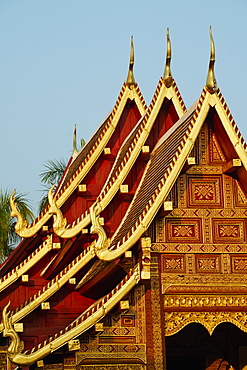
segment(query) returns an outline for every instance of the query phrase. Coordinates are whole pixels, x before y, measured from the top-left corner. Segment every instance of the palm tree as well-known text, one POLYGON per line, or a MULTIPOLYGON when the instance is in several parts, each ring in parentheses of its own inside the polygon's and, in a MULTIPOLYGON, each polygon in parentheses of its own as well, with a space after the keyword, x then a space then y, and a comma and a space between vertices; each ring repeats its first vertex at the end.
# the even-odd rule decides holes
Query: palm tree
MULTIPOLYGON (((10 217, 11 210, 10 205, 10 192, 7 190, 0 189, 0 263, 2 263, 7 256, 13 251, 14 247, 21 239, 15 232, 14 226, 16 221, 10 217)), ((15 195, 15 199, 19 209, 25 219, 30 222, 34 219, 34 215, 28 202, 24 194, 15 195)))
MULTIPOLYGON (((47 194, 52 185, 55 185, 54 190, 55 190, 66 168, 67 162, 65 159, 59 158, 61 159, 49 160, 47 161, 42 165, 46 168, 40 173, 39 177, 44 188, 42 197, 39 203, 39 208, 38 210, 40 214, 44 209, 48 203, 48 198, 47 194)), ((77 145, 76 138, 76 127, 75 125, 74 131, 73 150, 73 154, 78 152, 83 148, 85 144, 85 140, 82 138, 79 145, 77 145)))
POLYGON ((66 166, 66 160, 62 159, 58 159, 56 160, 47 160, 43 166, 46 168, 41 172, 39 176, 42 183, 44 187, 43 194, 39 204, 39 213, 41 213, 44 209, 48 203, 48 199, 47 194, 48 191, 51 187, 53 185, 57 186, 65 170, 66 166))

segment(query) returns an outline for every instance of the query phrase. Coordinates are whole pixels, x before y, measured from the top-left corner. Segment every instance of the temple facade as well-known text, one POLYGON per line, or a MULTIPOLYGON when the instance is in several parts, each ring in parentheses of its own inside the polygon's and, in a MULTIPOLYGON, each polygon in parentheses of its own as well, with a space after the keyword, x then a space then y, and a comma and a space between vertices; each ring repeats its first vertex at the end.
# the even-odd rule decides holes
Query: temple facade
POLYGON ((242 370, 247 368, 247 224, 247 146, 216 83, 214 71, 215 55, 214 41, 210 32, 211 51, 207 80, 197 101, 187 110, 171 72, 171 43, 167 32, 167 53, 164 75, 159 81, 149 107, 145 102, 133 74, 134 50, 132 41, 128 74, 114 107, 89 141, 78 153, 75 147, 59 185, 48 192, 49 204, 33 223, 28 225, 20 213, 13 193, 10 200, 12 212, 11 216, 17 219, 15 231, 23 240, 1 267, 0 304, 2 315, 0 322, 0 370, 34 369, 81 370, 242 370))

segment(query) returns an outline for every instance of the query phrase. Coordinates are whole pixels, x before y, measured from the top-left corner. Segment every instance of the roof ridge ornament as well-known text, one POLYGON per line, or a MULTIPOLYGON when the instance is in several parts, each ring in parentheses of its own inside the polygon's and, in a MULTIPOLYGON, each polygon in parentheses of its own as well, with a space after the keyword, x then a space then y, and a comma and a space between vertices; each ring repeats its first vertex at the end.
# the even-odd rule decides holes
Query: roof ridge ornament
POLYGON ((131 36, 130 54, 130 58, 128 74, 127 77, 126 82, 129 88, 132 89, 136 86, 136 84, 133 72, 134 62, 134 49, 133 36, 131 36))
POLYGON ((215 47, 214 40, 212 34, 212 26, 210 26, 210 42, 211 50, 210 57, 209 68, 206 83, 207 90, 212 94, 217 90, 217 84, 214 72, 215 56, 215 47))
POLYGON ((78 153, 77 146, 77 135, 76 124, 74 125, 73 140, 73 151, 72 156, 76 155, 78 153))
POLYGON ((171 50, 171 45, 169 32, 169 28, 167 28, 167 50, 166 59, 166 63, 164 71, 164 75, 163 77, 165 84, 167 88, 171 87, 173 80, 171 72, 171 68, 170 67, 172 55, 171 50))

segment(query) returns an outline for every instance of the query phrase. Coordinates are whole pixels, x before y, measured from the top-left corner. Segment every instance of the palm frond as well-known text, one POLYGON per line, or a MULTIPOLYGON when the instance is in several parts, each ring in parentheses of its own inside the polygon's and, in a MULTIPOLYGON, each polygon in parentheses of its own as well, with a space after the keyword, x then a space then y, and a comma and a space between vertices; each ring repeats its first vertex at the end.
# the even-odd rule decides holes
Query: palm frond
POLYGON ((65 160, 60 158, 61 159, 50 160, 46 161, 44 165, 46 169, 41 172, 39 176, 42 183, 51 185, 53 184, 57 184, 62 176, 66 167, 66 162, 65 160))
POLYGON ((49 202, 48 201, 48 191, 50 188, 51 187, 47 185, 43 185, 44 187, 43 191, 42 189, 42 194, 41 198, 39 202, 38 209, 39 214, 42 213, 42 212, 45 208, 49 202))

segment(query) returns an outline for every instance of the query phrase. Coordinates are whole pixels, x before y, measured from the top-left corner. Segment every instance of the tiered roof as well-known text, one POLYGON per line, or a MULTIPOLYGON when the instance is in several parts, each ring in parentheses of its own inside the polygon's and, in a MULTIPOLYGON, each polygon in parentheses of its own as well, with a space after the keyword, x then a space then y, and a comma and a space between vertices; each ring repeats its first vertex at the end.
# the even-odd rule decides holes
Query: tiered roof
MULTIPOLYGON (((0 291, 1 307, 3 311, 3 321, 0 326, 0 331, 14 339, 9 348, 9 358, 18 365, 29 365, 53 352, 70 340, 79 336, 107 314, 143 277, 144 266, 139 254, 127 272, 122 266, 122 257, 127 250, 131 250, 141 239, 164 202, 189 157, 202 126, 213 108, 217 119, 220 132, 224 132, 228 139, 227 143, 221 142, 222 146, 230 144, 234 149, 230 150, 228 161, 237 155, 243 163, 244 170, 239 175, 246 181, 247 158, 246 145, 216 84, 214 73, 214 45, 211 35, 211 57, 207 82, 200 97, 187 112, 170 70, 171 49, 169 35, 164 76, 160 80, 149 107, 145 106, 144 100, 133 77, 133 43, 131 47, 131 54, 129 72, 113 110, 81 151, 72 155, 61 181, 55 193, 49 192, 49 205, 31 225, 26 226, 12 198, 13 215, 18 219, 16 231, 25 238, 10 258, 3 264, 0 291), (24 324, 24 331, 20 338, 25 342, 29 336, 34 336, 33 329, 28 322, 31 317, 35 325, 40 325, 42 319, 39 315, 40 306, 56 308, 58 317, 66 311, 63 322, 37 333, 34 345, 26 354, 22 354, 22 344, 12 325, 22 320, 24 324), (90 188, 95 169, 102 172, 102 184, 90 188), (99 283, 103 281, 99 288, 98 284, 85 285, 93 278, 99 283), (32 290, 28 284, 29 275, 33 281, 32 290), (118 147, 113 145, 118 134, 118 147), (11 300, 10 312, 6 303, 11 300), (64 306, 61 310, 58 302, 62 302, 64 306), (122 134, 117 130, 120 124, 122 134), (72 285, 70 278, 76 279, 72 285), (71 302, 79 302, 75 307, 71 302), (109 163, 104 158, 108 155, 109 163)), ((47 309, 46 317, 52 314, 47 309)))

